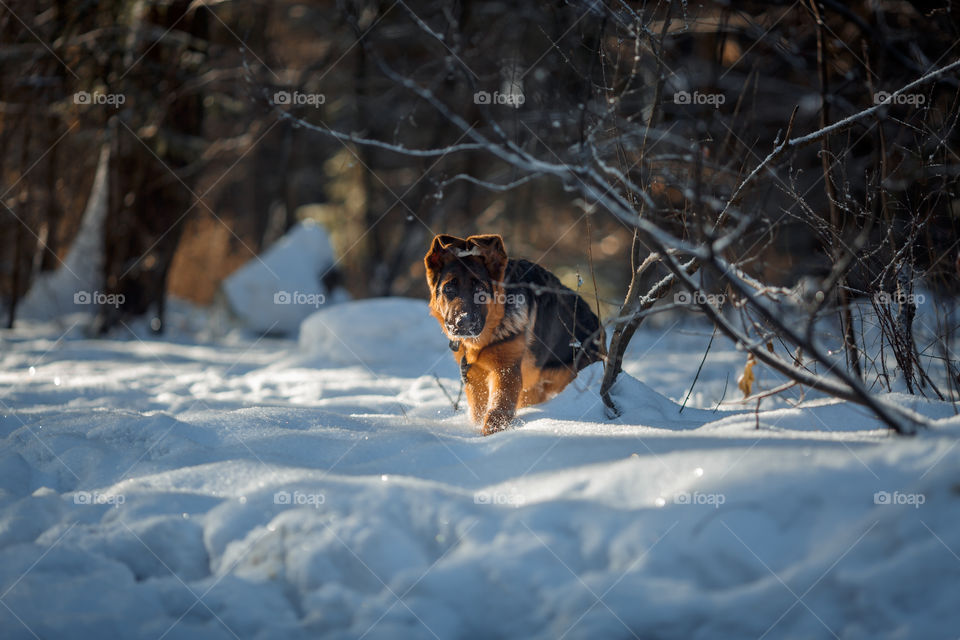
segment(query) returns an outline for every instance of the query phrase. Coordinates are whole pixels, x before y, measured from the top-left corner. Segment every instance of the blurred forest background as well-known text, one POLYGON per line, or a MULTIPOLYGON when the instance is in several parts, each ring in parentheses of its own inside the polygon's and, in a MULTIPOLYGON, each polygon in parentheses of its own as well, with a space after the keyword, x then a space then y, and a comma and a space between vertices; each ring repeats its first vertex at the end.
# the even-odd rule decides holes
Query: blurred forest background
MULTIPOLYGON (((0 3, 0 287, 5 324, 13 324, 19 301, 39 274, 56 268, 76 238, 102 149, 109 149, 108 201, 102 267, 103 290, 126 295, 119 316, 145 314, 170 294, 202 305, 212 301, 223 278, 269 246, 300 219, 318 219, 332 234, 342 284, 356 297, 392 295, 426 296, 421 260, 432 233, 501 232, 510 251, 544 263, 592 300, 594 283, 605 314, 621 305, 630 278, 634 229, 613 215, 593 215, 568 183, 550 178, 527 180, 509 164, 477 149, 420 158, 323 134, 306 125, 413 148, 441 148, 469 142, 463 131, 399 81, 412 77, 466 122, 549 159, 582 144, 597 122, 647 124, 669 133, 641 159, 638 139, 619 139, 610 155, 656 200, 643 214, 682 237, 693 237, 694 203, 709 197, 724 200, 782 137, 795 106, 794 136, 873 105, 878 92, 891 91, 960 56, 957 10, 950 2, 600 2, 301 2, 6 0, 0 3), (517 187, 500 192, 468 180, 449 180, 458 174, 517 187), (277 92, 315 97, 304 102, 276 100, 277 92), (497 103, 498 96, 522 96, 522 105, 497 103)), ((947 74, 867 123, 792 154, 787 165, 739 197, 757 219, 732 248, 745 268, 772 285, 787 285, 829 273, 836 241, 856 236, 869 218, 883 219, 849 281, 874 281, 908 243, 910 265, 933 290, 956 292, 958 235, 957 76, 947 74)))

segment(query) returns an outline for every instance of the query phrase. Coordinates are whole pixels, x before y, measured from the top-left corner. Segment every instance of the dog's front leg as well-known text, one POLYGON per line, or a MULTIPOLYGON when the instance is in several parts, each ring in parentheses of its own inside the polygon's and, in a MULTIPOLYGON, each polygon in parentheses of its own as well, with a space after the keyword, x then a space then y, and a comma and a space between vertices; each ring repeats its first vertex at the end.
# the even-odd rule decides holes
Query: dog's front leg
POLYGON ((522 385, 521 363, 518 361, 499 367, 488 376, 491 405, 483 419, 483 434, 488 435, 505 429, 514 417, 522 385))
POLYGON ((489 399, 488 384, 488 375, 487 371, 477 366, 470 366, 466 372, 461 369, 467 399, 470 411, 471 420, 478 425, 482 424, 484 417, 487 412, 489 399))

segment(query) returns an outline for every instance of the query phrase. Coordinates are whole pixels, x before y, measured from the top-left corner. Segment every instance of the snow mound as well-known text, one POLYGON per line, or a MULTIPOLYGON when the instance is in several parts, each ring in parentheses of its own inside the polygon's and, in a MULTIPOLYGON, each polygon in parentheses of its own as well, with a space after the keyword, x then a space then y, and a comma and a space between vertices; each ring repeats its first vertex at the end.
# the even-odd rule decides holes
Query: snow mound
POLYGON ((224 280, 222 287, 231 310, 247 327, 255 332, 294 335, 304 319, 323 305, 333 302, 334 292, 328 291, 321 278, 336 265, 334 254, 327 232, 314 221, 306 221, 297 225, 265 252, 251 260, 224 280))
POLYGON ((427 373, 440 358, 445 357, 452 362, 447 340, 436 322, 430 315, 428 304, 421 300, 402 298, 382 298, 348 302, 318 311, 301 324, 299 339, 300 351, 320 364, 403 367, 410 373, 421 367, 420 375, 427 373))
POLYGON ((611 397, 620 414, 615 417, 608 412, 602 401, 600 391, 604 370, 603 362, 596 362, 583 369, 574 381, 559 394, 544 404, 533 408, 524 414, 528 419, 539 418, 571 422, 605 423, 609 425, 640 425, 668 429, 683 429, 698 428, 706 422, 730 415, 730 412, 714 412, 688 407, 682 409, 680 405, 625 372, 621 373, 611 390, 611 397))

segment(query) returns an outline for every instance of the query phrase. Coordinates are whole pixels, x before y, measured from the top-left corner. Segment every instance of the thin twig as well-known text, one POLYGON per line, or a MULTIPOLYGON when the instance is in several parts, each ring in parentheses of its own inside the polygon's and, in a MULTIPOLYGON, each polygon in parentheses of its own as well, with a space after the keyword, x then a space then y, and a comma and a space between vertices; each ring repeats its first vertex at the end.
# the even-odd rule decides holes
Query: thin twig
POLYGON ((682 413, 690 397, 695 386, 711 348, 716 334, 717 328, 714 326, 710 339, 699 365, 692 383, 680 408, 678 413, 682 413))

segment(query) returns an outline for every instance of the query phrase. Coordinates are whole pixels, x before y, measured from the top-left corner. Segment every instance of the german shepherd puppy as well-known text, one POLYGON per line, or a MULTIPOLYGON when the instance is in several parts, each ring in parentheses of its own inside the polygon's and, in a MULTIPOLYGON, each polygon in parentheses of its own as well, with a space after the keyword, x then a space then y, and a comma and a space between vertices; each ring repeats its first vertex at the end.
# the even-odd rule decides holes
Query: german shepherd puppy
POLYGON ((603 358, 605 351, 598 318, 579 295, 565 286, 549 271, 527 260, 509 259, 500 235, 475 235, 464 239, 444 234, 435 237, 425 258, 426 276, 430 292, 430 309, 450 341, 450 346, 460 366, 472 419, 486 435, 505 429, 514 417, 517 408, 543 402, 562 390, 586 366, 603 358))

